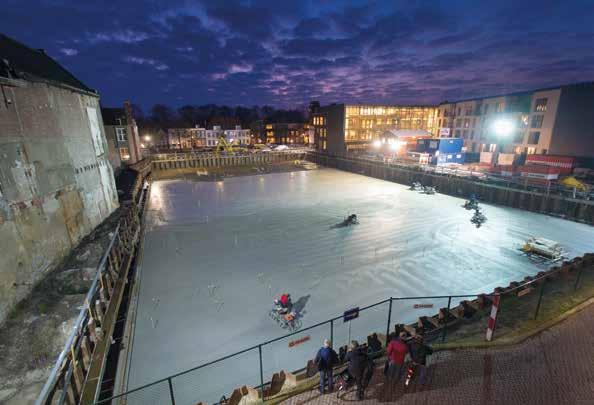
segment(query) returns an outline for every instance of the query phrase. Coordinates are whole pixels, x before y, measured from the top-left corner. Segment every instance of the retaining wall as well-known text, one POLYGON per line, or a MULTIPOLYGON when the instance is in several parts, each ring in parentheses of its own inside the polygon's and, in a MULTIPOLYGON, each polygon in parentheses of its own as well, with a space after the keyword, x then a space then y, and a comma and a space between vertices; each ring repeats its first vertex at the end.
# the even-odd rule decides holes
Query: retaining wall
POLYGON ((219 156, 213 154, 186 154, 154 155, 152 158, 153 171, 176 169, 180 169, 204 167, 248 166, 252 165, 267 164, 286 161, 303 160, 306 156, 306 152, 297 152, 293 153, 283 152, 276 153, 272 152, 262 152, 258 153, 243 155, 219 156))
POLYGON ((594 224, 594 202, 568 198, 531 191, 513 189, 502 186, 484 183, 465 178, 431 173, 422 171, 391 166, 380 162, 374 162, 361 159, 334 157, 310 151, 307 155, 307 159, 318 164, 402 184, 409 185, 415 182, 419 182, 426 186, 434 186, 440 193, 463 198, 467 198, 472 194, 478 195, 482 201, 561 217, 576 221, 594 224))

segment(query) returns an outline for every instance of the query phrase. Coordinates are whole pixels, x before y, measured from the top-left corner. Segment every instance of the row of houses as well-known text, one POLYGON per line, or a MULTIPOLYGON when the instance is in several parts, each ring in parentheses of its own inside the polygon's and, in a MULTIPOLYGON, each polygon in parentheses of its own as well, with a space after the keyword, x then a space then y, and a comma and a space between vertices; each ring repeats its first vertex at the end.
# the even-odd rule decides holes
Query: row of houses
POLYGON ((336 154, 348 152, 373 150, 374 143, 382 139, 388 131, 397 135, 399 131, 406 131, 408 138, 424 137, 459 138, 463 140, 463 151, 471 153, 490 152, 492 157, 498 154, 529 155, 535 154, 571 156, 594 156, 594 82, 588 82, 450 102, 444 102, 436 106, 368 105, 334 104, 316 108, 312 111, 310 124, 313 129, 313 143, 316 149, 336 154))
POLYGON ((197 149, 205 147, 215 147, 223 138, 228 144, 243 145, 250 145, 262 143, 271 144, 298 145, 307 145, 313 141, 313 130, 308 123, 268 123, 258 122, 259 125, 254 125, 249 129, 245 129, 238 125, 231 129, 224 129, 220 126, 214 126, 210 129, 202 128, 198 127, 194 128, 170 128, 167 132, 167 145, 162 145, 174 149, 197 149))

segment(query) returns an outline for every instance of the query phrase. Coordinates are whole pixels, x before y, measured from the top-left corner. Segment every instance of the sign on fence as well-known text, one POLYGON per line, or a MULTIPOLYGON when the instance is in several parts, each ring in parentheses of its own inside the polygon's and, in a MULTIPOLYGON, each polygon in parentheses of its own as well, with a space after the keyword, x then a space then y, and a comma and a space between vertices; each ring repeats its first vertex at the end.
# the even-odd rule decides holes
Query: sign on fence
POLYGON ((427 304, 414 304, 413 308, 416 309, 429 308, 433 308, 434 305, 431 303, 427 304))
POLYGON ((358 318, 359 314, 359 307, 355 307, 344 312, 343 316, 343 320, 345 323, 354 319, 358 318))
POLYGON ((290 349, 291 348, 298 345, 308 341, 310 340, 310 335, 308 335, 292 341, 289 341, 288 345, 290 349))

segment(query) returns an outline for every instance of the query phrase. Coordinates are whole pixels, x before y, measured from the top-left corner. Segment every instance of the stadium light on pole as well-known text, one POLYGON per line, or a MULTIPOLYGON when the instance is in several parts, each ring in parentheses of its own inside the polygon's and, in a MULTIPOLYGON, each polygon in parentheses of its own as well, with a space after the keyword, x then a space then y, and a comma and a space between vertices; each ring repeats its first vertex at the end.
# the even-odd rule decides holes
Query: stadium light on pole
POLYGON ((511 120, 502 118, 497 120, 493 122, 492 127, 495 133, 499 137, 507 137, 511 135, 515 128, 514 124, 511 120))
POLYGON ((499 164, 499 155, 503 148, 503 139, 509 138, 512 134, 516 128, 514 123, 511 119, 501 118, 493 122, 492 127, 493 132, 497 135, 496 153, 495 164, 499 164))

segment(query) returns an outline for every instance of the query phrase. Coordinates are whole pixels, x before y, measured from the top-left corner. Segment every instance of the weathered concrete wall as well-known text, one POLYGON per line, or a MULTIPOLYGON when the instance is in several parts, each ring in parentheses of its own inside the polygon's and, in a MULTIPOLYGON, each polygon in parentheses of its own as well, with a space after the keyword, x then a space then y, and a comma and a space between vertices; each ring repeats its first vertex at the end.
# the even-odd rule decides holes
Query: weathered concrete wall
POLYGON ((573 220, 594 224, 594 202, 567 198, 530 191, 511 189, 506 187, 488 184, 459 177, 439 175, 415 170, 391 166, 378 162, 373 162, 364 160, 333 157, 318 153, 309 153, 307 159, 322 165, 407 185, 417 181, 427 186, 434 186, 441 193, 468 199, 471 194, 477 194, 485 202, 513 207, 562 217, 573 220))
POLYGON ((0 312, 0 324, 15 304, 26 296, 38 280, 68 253, 70 249, 117 208, 117 196, 112 169, 107 156, 108 151, 97 96, 47 84, 3 79, 0 83, 0 312))

